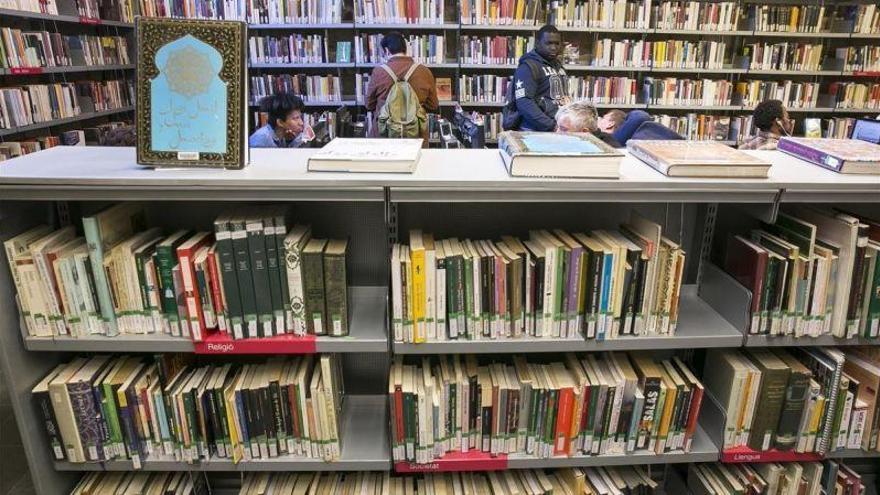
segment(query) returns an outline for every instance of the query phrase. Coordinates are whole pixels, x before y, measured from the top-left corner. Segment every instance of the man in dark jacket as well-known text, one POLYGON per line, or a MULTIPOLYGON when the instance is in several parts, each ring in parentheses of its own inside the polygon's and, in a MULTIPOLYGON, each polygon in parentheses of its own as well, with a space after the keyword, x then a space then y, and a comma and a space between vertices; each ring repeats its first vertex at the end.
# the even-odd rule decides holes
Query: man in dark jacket
POLYGON ((563 49, 561 35, 553 25, 545 25, 536 34, 535 49, 522 56, 514 76, 514 95, 517 111, 521 117, 519 130, 544 131, 554 131, 556 127, 555 116, 558 109, 568 103, 566 73, 559 59, 563 49))

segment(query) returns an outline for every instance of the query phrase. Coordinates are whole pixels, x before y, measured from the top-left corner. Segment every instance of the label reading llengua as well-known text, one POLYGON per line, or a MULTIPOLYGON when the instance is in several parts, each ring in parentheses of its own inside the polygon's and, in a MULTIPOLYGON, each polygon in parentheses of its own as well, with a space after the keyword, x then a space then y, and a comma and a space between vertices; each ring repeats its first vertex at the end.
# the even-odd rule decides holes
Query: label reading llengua
POLYGON ((199 160, 200 154, 199 152, 193 152, 191 151, 185 152, 182 151, 177 153, 177 160, 183 160, 190 161, 199 160))

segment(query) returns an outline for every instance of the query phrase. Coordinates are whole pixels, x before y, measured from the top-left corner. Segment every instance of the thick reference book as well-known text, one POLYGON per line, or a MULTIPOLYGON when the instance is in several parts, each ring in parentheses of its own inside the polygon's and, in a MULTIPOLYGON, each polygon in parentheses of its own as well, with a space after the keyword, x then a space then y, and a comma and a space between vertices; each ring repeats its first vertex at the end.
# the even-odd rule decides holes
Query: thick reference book
POLYGON ((619 177, 620 164, 624 154, 608 145, 590 133, 555 133, 506 131, 498 135, 498 147, 505 166, 510 175, 516 177, 554 177, 615 179, 619 177))
POLYGON ((137 163, 152 167, 199 167, 241 169, 248 163, 247 126, 247 24, 239 21, 187 20, 141 17, 136 18, 137 49, 138 53, 136 121, 137 129, 137 163))
POLYGON ((320 150, 308 158, 308 171, 410 173, 414 172, 420 157, 422 143, 422 139, 372 139, 350 138, 336 138, 320 150))
POLYGON ((847 174, 880 174, 880 145, 859 140, 849 139, 815 138, 784 137, 779 140, 777 149, 806 161, 837 172, 847 174))
POLYGON ((732 178, 767 178, 771 163, 737 150, 724 144, 712 141, 652 140, 629 140, 626 147, 631 154, 666 176, 673 177, 732 178))

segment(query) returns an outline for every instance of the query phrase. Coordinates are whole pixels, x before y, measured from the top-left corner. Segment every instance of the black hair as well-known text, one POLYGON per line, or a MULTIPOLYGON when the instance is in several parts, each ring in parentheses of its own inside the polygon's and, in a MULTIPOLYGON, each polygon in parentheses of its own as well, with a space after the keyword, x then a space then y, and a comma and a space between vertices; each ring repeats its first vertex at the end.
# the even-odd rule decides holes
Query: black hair
POLYGON ((543 26, 537 31, 535 39, 536 41, 540 41, 544 35, 548 34, 559 33, 559 30, 553 25, 548 24, 543 26))
POLYGON ((773 99, 763 101, 754 108, 753 115, 753 120, 754 124, 759 130, 767 132, 771 130, 778 119, 782 119, 784 115, 784 107, 782 101, 773 99))
POLYGON ((392 55, 396 54, 405 53, 407 48, 405 39, 401 33, 393 31, 384 35, 380 44, 381 47, 389 50, 392 55))
POLYGON ((295 111, 303 112, 305 107, 302 99, 298 96, 286 92, 266 96, 261 102, 261 110, 268 114, 268 121, 272 128, 275 128, 277 120, 286 120, 291 113, 295 111))

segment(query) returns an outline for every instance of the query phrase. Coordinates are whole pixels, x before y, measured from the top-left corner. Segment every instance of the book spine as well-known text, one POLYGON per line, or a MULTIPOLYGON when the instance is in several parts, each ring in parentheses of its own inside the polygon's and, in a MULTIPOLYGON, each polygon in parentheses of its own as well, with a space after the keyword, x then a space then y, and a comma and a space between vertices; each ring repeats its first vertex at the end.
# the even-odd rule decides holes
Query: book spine
POLYGON ((302 258, 301 245, 291 242, 285 242, 285 257, 287 280, 287 285, 289 292, 289 304, 293 321, 292 327, 294 335, 305 335, 307 330, 305 318, 304 295, 302 265, 302 258))
POLYGON ((90 462, 102 461, 103 456, 103 433, 96 420, 97 415, 92 388, 89 382, 68 383, 68 392, 81 441, 85 451, 85 461, 90 462))
POLYGON ((61 438, 60 432, 51 401, 50 395, 48 391, 37 393, 33 396, 39 410, 43 418, 46 431, 49 438, 51 448, 55 460, 61 461, 66 458, 65 450, 61 438))
POLYGON ((346 255, 324 255, 324 277, 327 317, 330 336, 345 336, 349 335, 346 266, 346 255))
POLYGON ((248 250, 249 250, 253 289, 255 297, 257 319, 258 323, 258 336, 263 337, 270 337, 274 335, 274 318, 273 305, 271 296, 266 245, 263 223, 259 220, 253 221, 249 220, 246 225, 248 250))
POLYGON ((784 402, 780 415, 774 443, 775 447, 779 450, 790 450, 794 448, 798 438, 800 425, 804 409, 810 394, 810 375, 798 372, 792 372, 785 393, 784 402))
POLYGON ((226 317, 229 331, 235 340, 244 338, 243 315, 237 273, 232 236, 227 223, 217 223, 215 231, 217 260, 224 296, 226 317))
POLYGON ((327 327, 323 266, 323 254, 311 252, 302 254, 303 272, 303 281, 305 300, 305 317, 308 335, 327 335, 327 327))
POLYGON ((204 340, 206 330, 204 317, 201 306, 201 298, 198 292, 198 288, 193 259, 197 246, 193 246, 191 249, 184 249, 178 248, 177 255, 180 267, 181 279, 183 283, 184 296, 186 312, 186 316, 193 341, 198 342, 204 340))
POLYGON ((124 439, 115 400, 116 393, 111 384, 105 382, 101 391, 101 404, 104 415, 109 431, 109 450, 111 454, 108 459, 116 458, 125 456, 124 439))
POLYGON ((275 333, 279 335, 285 333, 287 328, 285 320, 285 299, 282 293, 281 262, 283 261, 279 258, 277 234, 278 236, 278 228, 274 224, 274 220, 268 217, 264 222, 265 250, 269 282, 269 286, 273 310, 275 333))
POLYGON ((284 333, 290 333, 293 331, 294 319, 291 301, 287 269, 287 247, 285 241, 287 230, 284 217, 276 217, 275 222, 275 233, 277 264, 279 282, 281 291, 281 297, 284 316, 284 333))
POLYGON ((248 243, 248 234, 243 220, 230 222, 232 244, 240 299, 243 318, 243 337, 254 338, 259 336, 257 309, 251 260, 248 243))
POLYGON ((842 169, 844 162, 822 151, 785 139, 781 139, 777 146, 778 150, 782 151, 825 168, 838 172, 842 169))
POLYGON ((156 253, 157 269, 159 276, 159 282, 161 290, 161 300, 163 313, 167 322, 171 327, 171 334, 180 336, 179 318, 176 299, 174 292, 173 269, 177 262, 177 256, 173 249, 169 246, 157 246, 156 253))
POLYGON ((90 260, 93 267, 98 267, 93 273, 102 319, 107 329, 107 336, 116 336, 118 332, 113 302, 110 293, 110 289, 106 274, 100 267, 104 267, 104 248, 98 223, 96 217, 85 217, 83 220, 83 228, 88 247, 90 260))
POLYGON ((780 370, 762 369, 761 376, 760 390, 757 404, 761 405, 760 413, 755 415, 752 422, 748 445, 755 451, 766 451, 771 447, 779 421, 787 389, 789 370, 780 370))

